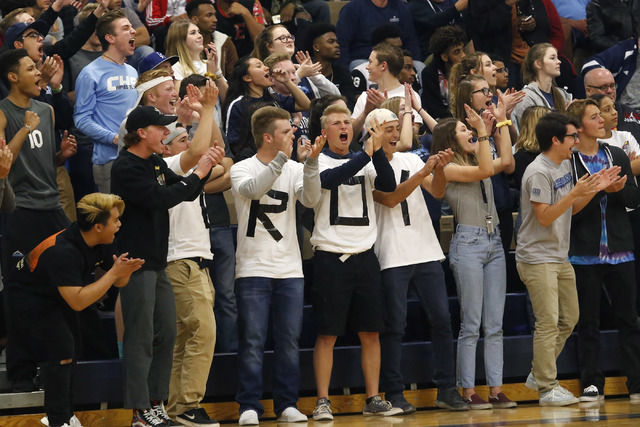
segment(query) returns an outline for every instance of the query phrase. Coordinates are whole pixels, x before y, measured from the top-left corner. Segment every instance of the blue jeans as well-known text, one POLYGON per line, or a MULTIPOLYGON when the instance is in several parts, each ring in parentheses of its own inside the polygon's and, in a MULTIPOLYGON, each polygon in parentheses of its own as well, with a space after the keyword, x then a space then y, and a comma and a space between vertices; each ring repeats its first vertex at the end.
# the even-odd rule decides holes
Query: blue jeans
POLYGON ((440 262, 434 261, 424 263, 386 269, 381 272, 383 294, 384 330, 380 337, 381 349, 381 361, 380 384, 381 390, 385 392, 387 397, 399 394, 405 389, 401 371, 402 339, 406 325, 407 303, 407 293, 411 282, 429 319, 436 372, 434 376, 434 381, 439 390, 446 390, 455 387, 455 371, 452 330, 444 274, 440 262))
POLYGON ((459 224, 452 238, 449 252, 450 264, 456 282, 461 311, 461 326, 458 341, 457 370, 458 386, 465 388, 473 388, 475 384, 476 349, 481 322, 484 329, 484 356, 487 386, 493 387, 502 386, 503 358, 503 335, 502 326, 506 292, 506 266, 504 253, 499 232, 489 235, 485 228, 459 224))
POLYGON ((236 299, 234 287, 235 281, 235 250, 232 231, 229 226, 210 228, 211 249, 214 256, 211 263, 210 274, 215 291, 214 311, 217 325, 216 352, 225 353, 238 352, 238 338, 237 325, 238 311, 236 305, 236 299))
POLYGON ((259 400, 262 396, 263 387, 262 383, 263 375, 262 371, 264 350, 270 313, 273 321, 274 352, 273 369, 273 390, 274 412, 278 415, 288 407, 296 407, 300 373, 298 344, 302 326, 303 312, 304 278, 276 279, 259 277, 236 279, 236 292, 238 312, 239 349, 238 356, 238 368, 239 390, 235 399, 240 404, 239 414, 247 410, 256 410, 260 417, 265 411, 259 400))

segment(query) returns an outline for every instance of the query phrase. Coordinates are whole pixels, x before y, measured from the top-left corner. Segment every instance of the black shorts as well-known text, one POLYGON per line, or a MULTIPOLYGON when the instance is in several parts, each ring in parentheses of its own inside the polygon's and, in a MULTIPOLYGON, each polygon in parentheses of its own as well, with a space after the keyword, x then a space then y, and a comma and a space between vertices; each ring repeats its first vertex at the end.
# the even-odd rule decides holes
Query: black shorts
POLYGON ((318 335, 340 336, 344 334, 347 330, 351 332, 380 332, 383 326, 382 303, 382 292, 379 263, 372 248, 359 254, 349 256, 343 263, 340 259, 341 254, 316 250, 314 257, 314 278, 312 292, 313 311, 318 335))

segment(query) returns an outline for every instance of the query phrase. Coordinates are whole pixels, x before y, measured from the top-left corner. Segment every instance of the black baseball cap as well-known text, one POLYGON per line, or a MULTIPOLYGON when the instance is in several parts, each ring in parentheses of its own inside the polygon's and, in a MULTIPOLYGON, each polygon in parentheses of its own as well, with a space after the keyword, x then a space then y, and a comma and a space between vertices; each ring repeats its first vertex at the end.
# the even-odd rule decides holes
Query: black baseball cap
POLYGON ((178 120, 176 115, 163 115, 157 108, 150 106, 138 106, 130 112, 125 125, 127 132, 134 132, 142 128, 153 125, 158 126, 166 126, 178 120))

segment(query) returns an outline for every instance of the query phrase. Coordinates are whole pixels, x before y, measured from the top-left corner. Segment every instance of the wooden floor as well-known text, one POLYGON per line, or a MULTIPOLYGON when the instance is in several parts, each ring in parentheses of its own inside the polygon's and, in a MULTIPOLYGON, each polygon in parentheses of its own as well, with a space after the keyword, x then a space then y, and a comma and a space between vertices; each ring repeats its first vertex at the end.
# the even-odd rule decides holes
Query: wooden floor
MULTIPOLYGON (((586 405, 581 404, 560 408, 543 408, 534 403, 521 405, 517 409, 458 412, 431 409, 421 410, 414 414, 401 417, 365 417, 361 415, 337 415, 333 422, 315 422, 311 420, 307 423, 320 427, 348 426, 353 427, 431 426, 524 426, 551 425, 575 426, 579 425, 592 426, 614 425, 619 426, 640 426, 640 405, 632 405, 628 398, 606 399, 605 402, 586 405)), ((42 427, 39 421, 41 415, 1 418, 0 427, 42 427)), ((95 415, 99 412, 112 412, 110 411, 92 411, 92 413, 82 413, 78 414, 85 427, 100 426, 104 425, 104 418, 95 415)), ((284 426, 271 419, 261 421, 260 426, 284 426)), ((128 424, 110 425, 110 427, 127 427, 128 424)), ((226 422, 222 425, 238 425, 234 422, 226 422)), ((307 425, 302 422, 291 426, 307 425)))
MULTIPOLYGON (((436 389, 405 390, 405 397, 418 408, 425 408, 412 415, 400 417, 365 417, 359 414, 364 404, 364 395, 358 394, 330 396, 335 416, 333 422, 315 422, 311 420, 307 424, 319 427, 348 426, 357 427, 428 426, 532 426, 549 424, 566 426, 583 425, 587 427, 604 425, 627 426, 640 426, 640 404, 631 404, 626 392, 625 377, 608 377, 605 387, 606 401, 593 404, 578 404, 560 408, 543 408, 532 402, 537 400, 537 392, 527 389, 523 383, 505 384, 503 388, 506 394, 513 399, 521 402, 517 409, 453 412, 435 408, 436 389)), ((79 412, 75 413, 85 427, 130 427, 131 411, 123 409, 109 409, 79 412)), ((238 405, 234 402, 221 402, 202 404, 210 415, 220 420, 223 425, 237 425, 238 405)), ((0 427, 42 427, 40 420, 43 414, 4 416, 0 411, 0 427)), ((259 426, 286 426, 274 419, 272 400, 262 400, 266 413, 259 426)), ((302 397, 298 403, 300 410, 306 414, 311 414, 315 406, 315 397, 302 397)), ((576 395, 580 392, 578 380, 564 380, 560 383, 576 395)), ((480 396, 486 396, 489 392, 487 386, 478 386, 476 390, 480 396)), ((306 424, 289 424, 292 427, 306 424)))

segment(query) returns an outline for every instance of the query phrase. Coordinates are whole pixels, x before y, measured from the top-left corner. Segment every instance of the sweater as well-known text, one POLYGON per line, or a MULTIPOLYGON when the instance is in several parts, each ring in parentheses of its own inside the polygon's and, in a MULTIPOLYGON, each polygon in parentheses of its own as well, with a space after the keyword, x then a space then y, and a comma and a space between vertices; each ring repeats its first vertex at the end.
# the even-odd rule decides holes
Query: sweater
POLYGON ((126 207, 121 219, 122 225, 117 237, 118 248, 123 252, 128 252, 130 257, 146 259, 142 269, 155 271, 166 268, 167 263, 169 228, 169 209, 186 200, 195 200, 202 191, 206 178, 202 180, 195 174, 182 177, 170 170, 164 160, 155 154, 147 158, 141 158, 124 148, 114 162, 111 173, 111 192, 122 197, 126 207))
POLYGON ((385 24, 397 24, 401 30, 401 37, 404 48, 410 51, 415 59, 420 58, 418 40, 408 7, 402 0, 388 0, 388 4, 382 8, 375 6, 371 0, 352 0, 344 6, 340 12, 336 31, 341 51, 339 63, 348 66, 351 61, 358 59, 367 59, 372 51, 371 35, 376 27, 385 24))

